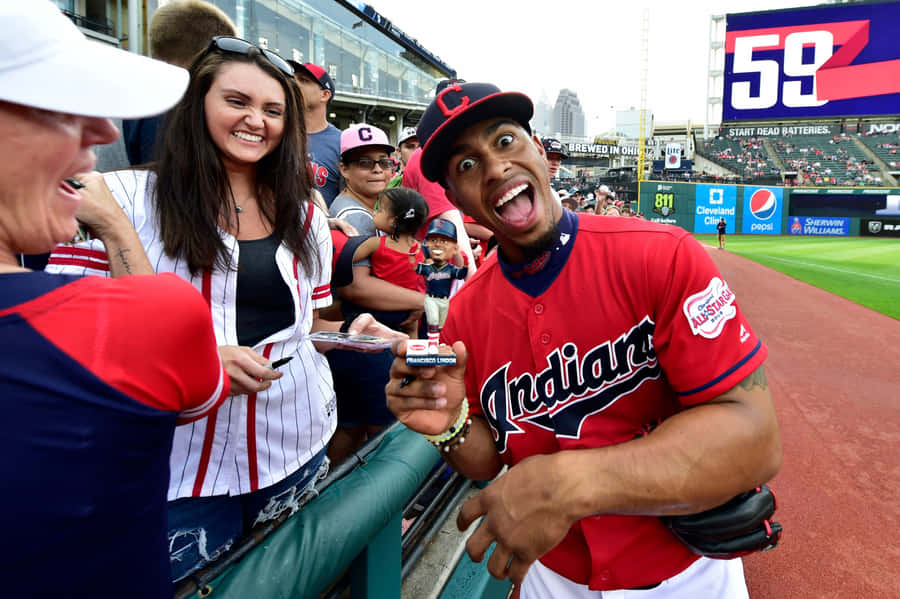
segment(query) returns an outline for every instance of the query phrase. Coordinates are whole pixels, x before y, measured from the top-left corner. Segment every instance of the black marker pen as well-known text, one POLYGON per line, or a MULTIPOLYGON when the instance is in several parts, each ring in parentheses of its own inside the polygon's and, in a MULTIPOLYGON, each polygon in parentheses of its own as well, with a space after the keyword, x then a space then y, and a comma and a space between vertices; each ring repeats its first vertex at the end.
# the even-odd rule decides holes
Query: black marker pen
POLYGON ((294 356, 288 356, 283 358, 276 360, 269 365, 270 369, 276 369, 292 360, 294 356))

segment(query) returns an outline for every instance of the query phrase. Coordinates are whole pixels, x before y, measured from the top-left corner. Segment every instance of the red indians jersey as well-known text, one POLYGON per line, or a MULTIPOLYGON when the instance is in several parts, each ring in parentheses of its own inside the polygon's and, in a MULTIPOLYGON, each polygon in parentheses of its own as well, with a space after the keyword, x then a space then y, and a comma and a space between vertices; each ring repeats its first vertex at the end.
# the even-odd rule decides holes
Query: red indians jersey
MULTIPOLYGON (((452 300, 441 337, 443 342, 465 341, 469 354, 465 377, 471 411, 486 418, 503 461, 511 466, 532 455, 612 445, 633 440, 647 424, 656 423, 687 407, 712 399, 737 385, 762 363, 768 352, 739 311, 736 298, 705 251, 685 230, 635 219, 564 213, 556 246, 519 270, 501 259, 488 261, 452 300)), ((541 559, 542 563, 571 580, 599 590, 633 588, 657 583, 682 571, 698 558, 673 537, 657 517, 602 515, 577 521, 563 541, 541 559)))

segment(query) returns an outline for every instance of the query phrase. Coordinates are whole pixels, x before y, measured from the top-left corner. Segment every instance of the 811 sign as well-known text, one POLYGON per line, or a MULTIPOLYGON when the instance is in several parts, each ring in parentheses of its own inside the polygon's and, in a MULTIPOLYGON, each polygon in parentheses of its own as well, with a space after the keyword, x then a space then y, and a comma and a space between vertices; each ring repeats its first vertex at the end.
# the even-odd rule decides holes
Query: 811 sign
POLYGON ((675 208, 675 194, 671 192, 656 192, 654 198, 654 204, 653 211, 662 215, 663 216, 668 216, 674 212, 675 208))

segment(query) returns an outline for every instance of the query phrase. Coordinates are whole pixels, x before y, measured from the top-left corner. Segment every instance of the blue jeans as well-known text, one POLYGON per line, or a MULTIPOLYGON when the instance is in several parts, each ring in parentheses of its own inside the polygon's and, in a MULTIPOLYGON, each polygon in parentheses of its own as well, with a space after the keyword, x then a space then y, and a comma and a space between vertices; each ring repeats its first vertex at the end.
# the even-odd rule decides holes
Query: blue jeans
POLYGON ((244 495, 182 498, 168 503, 168 535, 172 580, 177 581, 200 569, 218 558, 256 525, 276 518, 286 510, 296 512, 308 501, 316 496, 315 483, 326 476, 329 464, 323 449, 293 474, 276 484, 244 495))

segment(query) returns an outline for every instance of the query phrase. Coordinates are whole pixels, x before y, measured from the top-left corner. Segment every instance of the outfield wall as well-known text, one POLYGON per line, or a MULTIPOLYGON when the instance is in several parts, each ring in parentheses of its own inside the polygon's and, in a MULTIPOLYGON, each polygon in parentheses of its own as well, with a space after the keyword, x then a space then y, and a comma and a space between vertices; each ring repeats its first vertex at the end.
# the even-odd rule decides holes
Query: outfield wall
POLYGON ((720 218, 725 217, 728 234, 840 236, 885 236, 900 237, 900 188, 806 188, 698 183, 679 183, 664 181, 643 181, 639 187, 639 208, 648 220, 679 226, 693 233, 715 233, 720 218))

